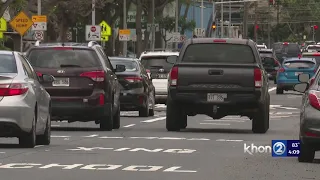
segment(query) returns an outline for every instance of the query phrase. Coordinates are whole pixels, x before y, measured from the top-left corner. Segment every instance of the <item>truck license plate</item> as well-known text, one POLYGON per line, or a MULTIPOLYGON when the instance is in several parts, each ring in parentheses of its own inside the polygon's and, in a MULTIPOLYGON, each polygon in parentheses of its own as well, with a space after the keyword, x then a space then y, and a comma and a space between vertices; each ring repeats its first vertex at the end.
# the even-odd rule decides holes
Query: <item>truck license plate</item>
POLYGON ((167 79, 167 74, 158 74, 158 78, 161 79, 167 79))
POLYGON ((52 86, 69 86, 69 78, 55 78, 55 81, 53 81, 52 86))
POLYGON ((207 96, 207 101, 210 102, 224 102, 224 99, 227 98, 227 94, 210 93, 208 93, 207 96))

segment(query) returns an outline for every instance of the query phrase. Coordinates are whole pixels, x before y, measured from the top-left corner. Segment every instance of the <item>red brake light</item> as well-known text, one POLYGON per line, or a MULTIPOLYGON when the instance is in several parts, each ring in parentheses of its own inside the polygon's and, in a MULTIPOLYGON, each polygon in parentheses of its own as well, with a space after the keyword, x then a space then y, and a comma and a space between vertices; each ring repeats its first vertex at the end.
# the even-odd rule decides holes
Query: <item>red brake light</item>
POLYGON ((57 50, 73 50, 73 48, 67 47, 55 47, 52 49, 57 50))
POLYGON ((314 53, 313 56, 320 56, 320 53, 314 53))
POLYGON ((99 82, 103 82, 105 78, 105 74, 104 71, 93 71, 89 72, 85 72, 79 75, 83 77, 88 77, 92 79, 94 81, 99 82))
POLYGON ((222 39, 216 39, 214 40, 213 41, 213 42, 222 43, 226 43, 226 40, 222 39))
POLYGON ((104 105, 105 103, 105 98, 104 94, 100 94, 99 99, 99 105, 104 105))
POLYGON ((0 84, 0 96, 12 96, 25 94, 28 90, 28 86, 25 84, 17 83, 13 83, 15 84, 0 84))
POLYGON ((310 105, 316 109, 320 110, 320 105, 319 101, 320 93, 319 91, 310 90, 312 91, 310 91, 308 96, 310 105))
POLYGON ((257 68, 255 68, 254 71, 254 79, 255 87, 258 88, 262 87, 263 81, 262 73, 261 69, 257 68))
POLYGON ((301 54, 298 54, 298 58, 300 59, 302 57, 301 54))
POLYGON ((289 43, 288 42, 284 42, 283 45, 288 45, 289 43))
POLYGON ((178 75, 178 67, 174 66, 171 70, 170 73, 170 77, 169 81, 171 86, 176 86, 177 85, 178 75))
POLYGON ((284 68, 283 68, 281 68, 277 71, 281 73, 286 71, 285 70, 284 68))
POLYGON ((125 80, 131 83, 140 82, 143 80, 141 77, 125 77, 125 80))
POLYGON ((310 132, 305 132, 305 135, 309 137, 318 137, 318 135, 310 132))
POLYGON ((41 77, 43 74, 38 72, 36 72, 37 76, 41 77))

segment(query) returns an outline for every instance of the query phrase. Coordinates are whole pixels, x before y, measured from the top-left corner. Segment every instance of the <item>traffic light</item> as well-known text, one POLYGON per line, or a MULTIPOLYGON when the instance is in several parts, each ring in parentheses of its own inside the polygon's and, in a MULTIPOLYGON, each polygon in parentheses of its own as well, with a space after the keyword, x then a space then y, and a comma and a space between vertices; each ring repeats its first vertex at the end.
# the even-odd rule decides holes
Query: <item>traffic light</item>
POLYGON ((214 23, 216 22, 212 23, 212 29, 215 30, 216 28, 216 24, 214 23))
POLYGON ((317 27, 319 26, 315 25, 313 26, 314 30, 317 30, 319 28, 317 27))
POLYGON ((255 28, 257 31, 259 29, 259 25, 256 25, 255 28))
POLYGON ((275 5, 275 0, 269 0, 269 5, 275 5))

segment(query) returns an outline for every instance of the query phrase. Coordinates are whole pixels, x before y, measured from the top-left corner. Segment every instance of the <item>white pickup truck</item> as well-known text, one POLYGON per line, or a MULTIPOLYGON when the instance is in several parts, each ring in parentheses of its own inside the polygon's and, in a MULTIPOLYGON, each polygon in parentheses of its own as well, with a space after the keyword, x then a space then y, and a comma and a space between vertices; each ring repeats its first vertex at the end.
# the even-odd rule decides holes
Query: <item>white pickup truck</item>
POLYGON ((156 103, 160 104, 161 103, 166 103, 167 96, 168 80, 168 75, 173 65, 167 62, 166 59, 168 56, 172 56, 174 55, 179 56, 179 52, 169 51, 161 51, 149 52, 147 51, 142 53, 139 59, 141 63, 145 68, 147 72, 150 76, 152 79, 153 84, 155 88, 156 103))

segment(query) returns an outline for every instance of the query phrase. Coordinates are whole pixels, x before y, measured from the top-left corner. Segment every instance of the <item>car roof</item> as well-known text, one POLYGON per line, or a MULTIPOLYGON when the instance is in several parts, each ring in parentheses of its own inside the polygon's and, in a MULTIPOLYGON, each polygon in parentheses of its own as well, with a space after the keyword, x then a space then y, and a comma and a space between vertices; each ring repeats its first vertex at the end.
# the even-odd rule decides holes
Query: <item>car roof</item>
POLYGON ((44 48, 60 47, 73 48, 90 49, 94 46, 100 46, 97 42, 93 41, 91 41, 88 43, 84 43, 68 42, 58 42, 42 43, 39 41, 37 41, 34 46, 29 49, 40 48, 44 48))
POLYGON ((139 59, 126 57, 121 57, 109 56, 109 59, 112 60, 117 60, 130 61, 136 61, 139 59))
POLYGON ((179 52, 167 51, 156 51, 150 52, 146 51, 142 53, 140 57, 141 58, 143 56, 171 56, 175 55, 179 56, 179 52))
POLYGON ((256 45, 255 42, 249 39, 245 39, 231 38, 194 38, 190 39, 187 39, 185 43, 192 44, 210 43, 211 43, 215 40, 220 41, 226 41, 226 43, 231 44, 241 44, 245 45, 246 44, 251 43, 255 45, 256 45))
POLYGON ((259 49, 257 50, 261 53, 262 52, 271 52, 272 54, 272 49, 259 49))
POLYGON ((320 53, 318 52, 303 52, 302 55, 320 55, 320 53))
POLYGON ((301 58, 296 57, 292 58, 289 58, 284 60, 284 62, 297 61, 306 61, 315 62, 317 61, 313 58, 301 58))
POLYGON ((0 54, 5 55, 13 55, 14 51, 4 50, 0 50, 0 54))

